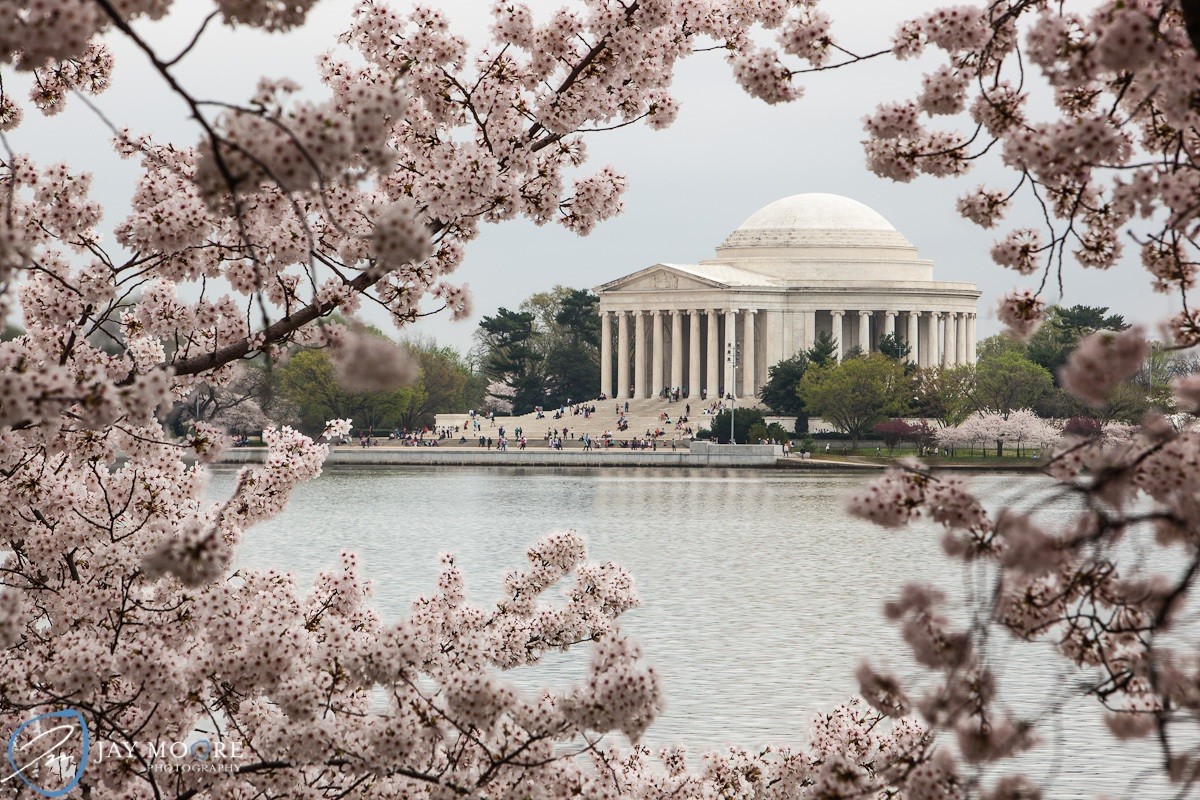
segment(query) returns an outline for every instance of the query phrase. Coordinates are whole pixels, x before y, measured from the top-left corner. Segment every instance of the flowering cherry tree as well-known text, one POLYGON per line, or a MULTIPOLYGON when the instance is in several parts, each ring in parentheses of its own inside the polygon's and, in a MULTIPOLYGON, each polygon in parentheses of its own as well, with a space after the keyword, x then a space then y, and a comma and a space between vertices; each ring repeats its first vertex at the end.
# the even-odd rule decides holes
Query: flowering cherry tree
MULTIPOLYGON (((1019 337, 1034 331, 1045 308, 1042 292, 1069 258, 1089 268, 1112 269, 1131 243, 1157 291, 1174 294, 1183 310, 1168 321, 1172 347, 1200 344, 1200 319, 1190 302, 1197 262, 1196 92, 1200 82, 1200 12, 1195 3, 1144 0, 1074 4, 1011 0, 940 9, 900 26, 892 52, 903 59, 938 50, 941 63, 926 75, 917 98, 881 106, 866 119, 868 163, 878 174, 904 182, 920 174, 961 175, 988 153, 996 153, 1016 176, 1008 189, 982 187, 958 200, 959 213, 987 229, 999 224, 1024 195, 1043 216, 1041 228, 1018 228, 1003 235, 991 250, 993 261, 1039 281, 1000 300, 998 315, 1019 337), (1048 118, 1039 120, 1032 98, 1039 78, 1054 101, 1048 118), (958 123, 967 116, 966 129, 933 130, 936 118, 958 123)), ((1140 428, 1067 440, 1049 462, 1067 522, 1054 526, 1018 510, 988 513, 960 481, 936 477, 916 461, 883 477, 850 504, 860 516, 890 527, 924 516, 945 526, 945 552, 975 566, 985 564, 992 581, 965 626, 951 625, 944 614, 945 595, 928 586, 907 586, 891 612, 937 685, 922 701, 921 716, 934 730, 953 733, 958 764, 994 763, 1028 747, 1035 720, 1011 715, 995 687, 994 653, 985 646, 998 627, 1019 639, 1049 641, 1076 670, 1086 691, 1097 700, 1110 730, 1120 739, 1151 738, 1158 744, 1162 772, 1187 795, 1200 777, 1200 755, 1195 746, 1197 664, 1184 616, 1200 562, 1196 432, 1153 414, 1140 428), (1143 555, 1130 560, 1126 546, 1143 555)), ((1096 333, 1082 341, 1059 376, 1065 389, 1096 408, 1135 373, 1150 348, 1143 330, 1096 333)), ((1175 381, 1178 408, 1193 413, 1200 404, 1200 380, 1193 376, 1175 381)), ((1013 775, 995 785, 1003 797, 1035 796, 1029 781, 1013 775)), ((1052 440, 1051 430, 1009 430, 1043 446, 1052 440)))
MULTIPOLYGON (((400 12, 383 3, 362 0, 338 48, 321 57, 321 96, 284 79, 263 79, 251 98, 203 98, 189 91, 175 70, 212 22, 284 32, 301 24, 314 1, 221 0, 182 53, 164 54, 132 24, 168 14, 171 0, 48 0, 0 7, 0 64, 32 76, 32 93, 22 99, 0 82, 0 313, 20 312, 25 333, 0 345, 0 726, 13 772, 0 782, 4 796, 69 792, 90 798, 296 798, 708 796, 731 784, 794 794, 808 786, 877 789, 896 784, 921 763, 925 729, 910 717, 888 724, 878 709, 856 700, 819 719, 809 745, 763 756, 732 750, 689 772, 681 754, 616 748, 639 739, 662 705, 659 678, 620 630, 618 617, 638 601, 629 576, 616 565, 589 563, 580 537, 565 532, 541 539, 493 607, 470 604, 455 559, 446 555, 435 592, 416 601, 408 618, 385 625, 368 604, 370 591, 350 554, 303 589, 289 573, 230 569, 245 529, 282 511, 293 488, 319 474, 327 448, 288 428, 264 430, 266 461, 240 471, 233 495, 214 505, 201 500, 207 467, 228 443, 219 427, 199 419, 182 442, 165 434, 158 413, 203 386, 218 390, 237 378, 241 361, 298 346, 327 346, 344 377, 371 382, 403 378, 412 364, 385 352, 356 325, 317 324, 335 312, 351 322, 364 301, 381 305, 398 325, 439 307, 464 317, 470 298, 449 279, 481 225, 520 217, 585 234, 620 209, 624 179, 612 166, 584 173, 589 135, 637 123, 665 128, 678 110, 669 90, 674 65, 697 49, 723 49, 741 80, 757 58, 755 26, 776 29, 787 50, 818 65, 825 45, 778 0, 587 0, 539 22, 521 2, 496 2, 490 42, 473 51, 435 7, 400 12), (196 140, 167 143, 139 131, 145 120, 113 120, 113 146, 141 169, 128 209, 103 208, 91 197, 92 177, 69 164, 42 164, 15 148, 26 112, 50 114, 107 88, 114 68, 105 37, 125 38, 193 115, 196 140), (592 665, 571 689, 534 696, 519 693, 503 673, 537 663, 547 651, 592 643, 592 665), (29 747, 51 733, 62 708, 78 714, 91 747, 47 757, 29 747), (192 769, 212 757, 223 769, 192 769)), ((332 420, 325 438, 345 437, 352 421, 332 420)))
POLYGON ((910 59, 936 48, 944 62, 926 75, 918 97, 882 106, 866 120, 868 163, 878 174, 905 181, 919 174, 961 175, 990 150, 1016 175, 1010 187, 977 189, 958 199, 958 212, 985 229, 999 226, 1022 192, 1043 212, 1042 229, 1019 227, 1008 231, 992 247, 992 260, 1021 274, 1040 276, 1037 290, 1020 289, 1001 300, 1000 317, 1019 332, 1028 330, 1042 315, 1041 289, 1060 276, 1065 258, 1094 269, 1113 268, 1131 243, 1157 291, 1176 294, 1184 310, 1171 321, 1179 343, 1200 342, 1200 330, 1187 299, 1195 280, 1197 218, 1194 144, 1187 132, 1195 126, 1197 111, 1190 98, 1200 73, 1200 59, 1188 35, 1188 2, 1124 1, 1086 5, 1014 1, 941 9, 904 25, 893 40, 893 54, 910 59), (1053 110, 1046 115, 1034 100, 1038 78, 1053 96, 1053 110), (955 122, 965 113, 966 125, 954 131, 929 127, 939 119, 955 122))
POLYGON ((939 445, 946 448, 967 447, 985 447, 995 443, 999 456, 1005 444, 1018 449, 1024 446, 1046 451, 1060 443, 1063 433, 1060 427, 1051 421, 1040 418, 1028 409, 1019 409, 1006 416, 995 412, 973 414, 957 426, 939 429, 936 434, 939 445))
MULTIPOLYGON (((862 696, 817 719, 808 741, 791 750, 713 753, 695 767, 678 750, 655 754, 635 745, 663 702, 658 677, 619 628, 619 616, 637 602, 630 577, 616 565, 590 563, 576 534, 553 534, 537 543, 493 607, 468 603, 463 575, 447 555, 436 589, 395 625, 378 619, 352 554, 303 591, 289 573, 230 569, 243 531, 282 510, 293 488, 318 474, 327 449, 290 429, 264 431, 266 462, 241 471, 232 496, 214 506, 200 500, 207 468, 227 442, 217 427, 200 422, 183 442, 164 435, 158 408, 231 379, 240 360, 300 345, 329 346, 348 370, 372 347, 353 326, 314 324, 336 311, 351 320, 363 301, 382 305, 400 325, 437 306, 462 317, 470 297, 449 279, 481 225, 520 217, 585 233, 619 210, 624 178, 610 166, 583 175, 588 135, 634 123, 667 127, 678 109, 668 90, 675 63, 697 49, 725 49, 737 81, 769 103, 796 98, 795 73, 859 59, 831 42, 828 20, 811 3, 782 0, 586 0, 539 23, 521 2, 496 2, 490 43, 473 51, 437 9, 360 1, 339 49, 321 58, 322 100, 286 79, 264 79, 252 97, 208 99, 191 94, 174 68, 191 50, 165 55, 130 24, 169 13, 171 0, 46 0, 0 7, 0 63, 33 76, 31 95, 20 99, 0 84, 0 311, 20 310, 26 333, 0 345, 0 640, 0 736, 26 742, 53 722, 25 723, 48 708, 81 711, 93 746, 119 754, 72 773, 71 759, 24 762, 6 783, 99 798, 710 797, 1036 797, 1020 775, 985 784, 980 769, 1032 746, 1031 724, 1000 705, 986 638, 996 625, 1022 638, 1048 638, 1088 676, 1114 733, 1157 738, 1165 772, 1189 787, 1200 772, 1194 741, 1197 663, 1168 638, 1200 564, 1196 477, 1200 435, 1153 419, 1121 447, 1074 441, 1052 460, 1051 471, 1083 508, 1060 532, 1020 513, 989 514, 959 480, 934 477, 918 464, 887 474, 852 502, 858 515, 890 527, 924 514, 944 526, 950 555, 989 566, 995 582, 969 626, 955 627, 936 588, 910 585, 886 609, 933 682, 920 700, 898 679, 864 664, 858 675, 862 696), (50 113, 107 87, 114 67, 104 36, 125 37, 196 119, 196 140, 165 143, 139 131, 139 119, 114 122, 114 147, 141 168, 129 209, 103 209, 91 196, 91 176, 68 164, 41 164, 14 148, 25 112, 50 113), (504 674, 537 663, 547 651, 590 643, 592 664, 572 688, 528 698, 504 674), (1131 535, 1180 554, 1176 574, 1118 562, 1111 544, 1131 535), (188 770, 166 745, 204 733, 207 755, 239 753, 224 771, 188 770)), ((1068 254, 1099 269, 1117 262, 1121 229, 1143 214, 1156 223, 1135 241, 1156 286, 1185 300, 1173 326, 1180 344, 1200 342, 1200 323, 1185 303, 1194 278, 1196 60, 1177 9, 1159 2, 1100 2, 1085 16, 1036 0, 1006 0, 941 10, 902 26, 891 51, 900 58, 939 48, 948 60, 928 76, 918 101, 881 107, 868 121, 868 163, 891 178, 961 174, 993 141, 1046 213, 1046 231, 1015 230, 995 245, 993 258, 1023 274, 1050 275, 1068 254), (1054 89, 1058 120, 1030 121, 1024 64, 1037 68, 1054 89), (977 135, 926 130, 922 118, 968 112, 977 135)), ((1083 399, 1098 404, 1144 357, 1144 333, 1134 330, 1085 339, 1062 378, 1083 399)), ((314 0, 218 0, 210 20, 284 32, 302 23, 314 0)), ((959 202, 962 213, 985 226, 996 223, 1018 195, 984 188, 959 202)), ((1030 288, 1002 302, 1002 318, 1027 332, 1036 323, 1043 300, 1030 288)), ((1200 411, 1200 381, 1178 383, 1180 409, 1200 411)), ((326 436, 345 436, 351 421, 333 420, 326 436)))

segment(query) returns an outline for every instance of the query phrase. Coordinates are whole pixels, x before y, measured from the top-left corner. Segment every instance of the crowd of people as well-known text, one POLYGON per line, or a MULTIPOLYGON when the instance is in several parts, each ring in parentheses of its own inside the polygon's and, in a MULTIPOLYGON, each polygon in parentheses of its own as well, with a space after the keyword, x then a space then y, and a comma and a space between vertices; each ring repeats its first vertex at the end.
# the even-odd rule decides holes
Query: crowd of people
MULTIPOLYGON (((562 450, 568 443, 579 442, 584 451, 613 448, 656 450, 669 439, 672 450, 676 449, 679 441, 688 441, 696 436, 690 419, 691 405, 686 401, 681 413, 674 416, 670 410, 658 412, 658 426, 648 427, 643 435, 630 436, 629 401, 616 402, 613 408, 616 419, 614 427, 596 435, 565 425, 547 428, 542 438, 544 446, 550 449, 562 450)), ((530 442, 522 425, 510 428, 503 420, 497 425, 494 411, 480 411, 470 410, 464 422, 408 428, 401 426, 387 433, 389 443, 400 446, 429 446, 450 445, 467 446, 474 442, 477 447, 489 450, 506 451, 512 448, 526 451, 530 442)), ((589 421, 597 412, 595 403, 572 403, 568 402, 548 413, 555 421, 577 416, 589 421)), ((365 430, 358 434, 358 444, 364 448, 378 446, 375 431, 365 430)), ((677 389, 664 390, 663 396, 673 403, 687 394, 677 389)), ((715 401, 704 410, 704 414, 714 414, 725 408, 724 401, 715 401)), ((535 419, 548 417, 545 407, 536 407, 535 419)), ((343 436, 333 444, 349 444, 351 440, 343 436)))

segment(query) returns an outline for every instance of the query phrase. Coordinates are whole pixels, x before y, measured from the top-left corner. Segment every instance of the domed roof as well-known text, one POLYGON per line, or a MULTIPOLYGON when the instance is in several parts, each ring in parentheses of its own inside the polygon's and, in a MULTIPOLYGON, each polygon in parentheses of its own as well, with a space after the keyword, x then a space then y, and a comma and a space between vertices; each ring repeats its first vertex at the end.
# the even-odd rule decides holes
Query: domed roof
POLYGON ((838 195, 822 193, 804 193, 780 199, 760 209, 744 221, 722 244, 720 248, 799 247, 861 247, 912 248, 912 244, 880 214, 861 202, 838 195))
POLYGON ((810 229, 823 230, 842 229, 895 231, 894 227, 880 214, 861 202, 838 195, 822 193, 806 193, 790 196, 773 202, 754 213, 737 230, 767 229, 810 229))

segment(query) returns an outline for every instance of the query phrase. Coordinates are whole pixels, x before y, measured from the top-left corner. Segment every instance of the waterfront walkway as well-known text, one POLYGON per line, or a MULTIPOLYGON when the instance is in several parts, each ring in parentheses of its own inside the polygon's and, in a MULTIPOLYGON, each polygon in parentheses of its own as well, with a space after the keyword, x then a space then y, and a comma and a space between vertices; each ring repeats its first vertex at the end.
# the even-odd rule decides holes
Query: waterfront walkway
MULTIPOLYGON (((773 445, 716 445, 694 441, 690 448, 682 445, 673 451, 668 443, 655 451, 614 448, 585 451, 577 445, 563 451, 542 447, 524 450, 498 451, 494 448, 444 446, 430 447, 378 446, 373 447, 345 446, 334 447, 325 461, 326 465, 359 466, 494 466, 561 467, 603 467, 607 466, 662 467, 774 467, 781 458, 783 448, 773 445)), ((233 464, 258 463, 263 460, 267 449, 259 447, 231 448, 222 454, 221 463, 233 464)))

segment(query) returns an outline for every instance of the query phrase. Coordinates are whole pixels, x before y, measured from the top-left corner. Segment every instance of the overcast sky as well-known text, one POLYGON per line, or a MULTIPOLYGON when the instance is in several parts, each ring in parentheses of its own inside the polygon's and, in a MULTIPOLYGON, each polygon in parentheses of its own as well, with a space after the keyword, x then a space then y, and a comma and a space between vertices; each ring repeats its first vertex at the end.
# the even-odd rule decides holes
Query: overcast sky
MULTIPOLYGON (((1026 280, 989 262, 988 247, 995 235, 963 221, 954 210, 954 197, 979 183, 1008 187, 1012 180, 994 163, 960 181, 925 179, 898 185, 869 174, 864 165, 861 118, 882 101, 912 96, 920 84, 920 65, 886 59, 807 77, 802 100, 775 108, 748 97, 736 86, 720 53, 708 53, 685 61, 673 88, 683 107, 676 124, 662 132, 639 127, 592 136, 589 146, 591 170, 609 163, 628 176, 624 214, 581 238, 558 227, 509 222, 484 228, 454 279, 471 285, 476 315, 458 324, 445 317, 429 318, 410 329, 466 351, 479 317, 557 284, 589 288, 661 261, 691 263, 711 256, 715 246, 755 210, 781 197, 804 192, 829 192, 852 197, 879 211, 935 263, 935 279, 977 282, 981 289, 979 336, 997 331, 993 309, 998 296, 1026 280)), ((178 71, 195 94, 244 101, 260 76, 291 76, 322 97, 313 62, 347 26, 353 3, 348 0, 323 0, 302 30, 279 37, 241 29, 213 28, 178 71)), ((96 193, 110 210, 106 222, 119 221, 128 200, 135 172, 112 154, 108 129, 75 99, 62 116, 46 121, 29 111, 26 123, 9 137, 11 145, 44 163, 61 159, 95 172, 96 193)), ((191 145, 198 139, 181 102, 164 92, 142 57, 120 39, 112 39, 117 58, 114 86, 96 102, 115 123, 191 145)), ((1166 298, 1152 294, 1135 259, 1106 274, 1072 269, 1066 275, 1066 302, 1108 306, 1132 320, 1151 323, 1171 310, 1166 298)), ((839 41, 862 52, 885 46, 899 21, 946 2, 887 0, 825 0, 839 41)), ((210 5, 202 0, 178 0, 185 12, 140 28, 168 53, 186 41, 210 5)), ((461 0, 441 4, 471 43, 483 42, 490 19, 486 0, 461 0)), ((564 0, 532 0, 542 20, 564 0)), ((6 69, 6 86, 13 85, 11 70, 6 69)))

